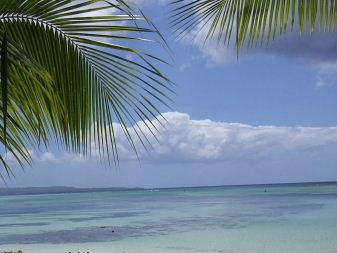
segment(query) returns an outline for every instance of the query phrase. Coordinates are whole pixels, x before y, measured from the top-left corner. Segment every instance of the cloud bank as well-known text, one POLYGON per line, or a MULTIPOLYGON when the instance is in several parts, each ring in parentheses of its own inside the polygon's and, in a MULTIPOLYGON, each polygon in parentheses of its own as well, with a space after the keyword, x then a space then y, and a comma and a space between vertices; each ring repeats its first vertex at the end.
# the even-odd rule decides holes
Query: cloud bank
MULTIPOLYGON (((323 148, 328 148, 337 151, 337 127, 313 128, 307 127, 255 126, 237 123, 217 122, 210 120, 193 120, 187 113, 173 112, 168 112, 163 114, 167 121, 164 126, 160 126, 156 120, 152 122, 161 132, 158 136, 158 142, 154 140, 146 126, 143 122, 139 122, 138 125, 151 141, 152 145, 148 152, 143 148, 140 141, 133 136, 140 160, 147 163, 164 163, 168 164, 177 163, 204 163, 224 161, 246 161, 264 159, 271 155, 285 154, 295 152, 318 152, 323 148)), ((33 154, 36 162, 81 162, 85 161, 85 157, 63 153, 58 155, 50 152, 46 152, 41 154, 33 154)), ((124 137, 120 126, 117 123, 114 128, 117 129, 119 157, 122 161, 136 161, 137 157, 127 140, 124 137)))
MULTIPOLYGON (((169 163, 184 162, 209 162, 223 160, 258 159, 274 153, 295 152, 305 150, 317 150, 325 146, 329 146, 337 150, 337 127, 321 128, 299 127, 261 126, 255 126, 237 123, 217 122, 209 120, 193 120, 187 113, 169 112, 163 115, 169 122, 161 129, 162 133, 159 137, 159 142, 154 142, 153 149, 150 153, 140 152, 141 158, 151 161, 164 161, 169 163)), ((121 157, 124 159, 130 159, 130 149, 124 140, 118 144, 121 149, 121 157)), ((144 124, 139 123, 145 132, 147 131, 144 124)))

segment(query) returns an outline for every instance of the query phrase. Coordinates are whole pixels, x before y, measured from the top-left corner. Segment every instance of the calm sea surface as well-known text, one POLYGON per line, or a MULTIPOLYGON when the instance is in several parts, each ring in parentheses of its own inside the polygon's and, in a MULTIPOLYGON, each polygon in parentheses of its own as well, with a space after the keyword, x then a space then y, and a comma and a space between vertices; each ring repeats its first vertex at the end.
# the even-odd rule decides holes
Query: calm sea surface
POLYGON ((109 252, 209 252, 244 253, 337 253, 337 184, 298 184, 296 185, 192 188, 186 189, 147 190, 116 192, 54 194, 9 196, 0 196, 0 251, 24 249, 24 253, 49 252, 57 253, 74 251, 109 252))

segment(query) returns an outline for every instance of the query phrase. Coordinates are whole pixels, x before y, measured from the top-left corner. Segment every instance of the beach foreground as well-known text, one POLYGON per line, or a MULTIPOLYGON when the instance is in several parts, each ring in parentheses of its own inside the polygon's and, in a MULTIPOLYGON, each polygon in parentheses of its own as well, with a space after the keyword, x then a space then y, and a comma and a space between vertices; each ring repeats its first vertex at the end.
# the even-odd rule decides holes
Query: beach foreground
POLYGON ((93 252, 98 253, 171 253, 175 252, 188 253, 207 252, 242 253, 335 253, 337 249, 337 184, 322 184, 275 185, 261 186, 219 187, 196 188, 110 192, 100 192, 7 196, 0 196, 0 251, 21 250, 25 253, 93 252))

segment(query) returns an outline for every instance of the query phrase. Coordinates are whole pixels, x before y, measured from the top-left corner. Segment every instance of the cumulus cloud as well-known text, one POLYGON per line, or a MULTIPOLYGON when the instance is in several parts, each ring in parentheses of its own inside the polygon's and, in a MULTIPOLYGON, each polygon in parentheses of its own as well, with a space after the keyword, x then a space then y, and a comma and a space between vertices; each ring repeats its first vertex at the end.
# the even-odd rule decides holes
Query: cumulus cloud
MULTIPOLYGON (((28 152, 34 163, 40 163, 57 164, 73 162, 76 163, 80 163, 84 162, 88 160, 88 158, 85 158, 83 155, 75 153, 50 151, 38 152, 37 152, 31 149, 28 152)), ((10 164, 12 166, 18 166, 19 164, 13 153, 9 152, 8 152, 3 155, 3 156, 6 162, 10 164)), ((20 159, 23 160, 23 158, 20 159)))
MULTIPOLYGON (((155 164, 160 163, 168 164, 175 163, 204 163, 224 161, 246 161, 263 159, 264 160, 271 156, 275 156, 299 152, 317 153, 326 148, 337 151, 337 127, 326 127, 322 128, 302 127, 262 126, 255 126, 237 123, 218 122, 210 120, 193 120, 187 113, 173 112, 168 112, 163 114, 167 121, 164 126, 160 126, 157 121, 151 122, 157 126, 161 133, 158 137, 158 142, 154 140, 146 126, 142 121, 137 124, 152 142, 152 147, 149 152, 145 150, 135 136, 133 136, 139 157, 142 162, 151 163, 155 164)), ((34 162, 45 163, 82 163, 90 160, 82 155, 67 153, 54 153, 50 151, 39 154, 31 151, 34 162)), ((136 161, 137 157, 125 138, 120 125, 115 124, 115 128, 117 133, 119 157, 121 161, 136 161)), ((93 156, 95 159, 95 150, 93 150, 93 156)))
MULTIPOLYGON (((237 123, 217 122, 209 120, 193 120, 187 113, 169 112, 163 115, 168 121, 159 138, 159 142, 154 142, 152 151, 148 153, 140 149, 140 153, 141 159, 152 162, 160 161, 169 163, 184 162, 206 162, 224 160, 253 159, 257 159, 268 156, 272 153, 297 151, 306 150, 316 150, 323 146, 330 146, 337 149, 337 127, 323 128, 297 127, 263 126, 255 126, 237 123)), ((125 140, 119 141, 120 153, 122 159, 134 159, 132 152, 125 140)), ((145 133, 147 131, 145 125, 141 123, 139 124, 143 129, 145 133)))

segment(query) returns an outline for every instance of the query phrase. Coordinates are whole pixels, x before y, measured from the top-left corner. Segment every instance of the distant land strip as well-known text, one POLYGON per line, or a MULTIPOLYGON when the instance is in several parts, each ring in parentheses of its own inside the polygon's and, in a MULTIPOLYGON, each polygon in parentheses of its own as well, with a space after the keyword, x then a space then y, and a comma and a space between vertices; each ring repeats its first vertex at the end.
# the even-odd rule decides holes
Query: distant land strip
POLYGON ((94 188, 86 188, 66 187, 62 186, 50 187, 33 187, 11 188, 10 187, 4 188, 0 188, 0 196, 13 195, 29 195, 52 194, 80 193, 101 192, 126 191, 139 191, 146 190, 150 191, 159 190, 171 190, 184 189, 203 188, 232 187, 253 187, 251 186, 259 187, 257 186, 266 187, 288 186, 295 185, 309 185, 307 186, 318 185, 337 184, 337 181, 329 181, 327 182, 306 182, 284 183, 258 184, 236 185, 230 185, 208 186, 200 186, 178 187, 156 188, 145 188, 137 187, 133 188, 121 187, 94 188))

